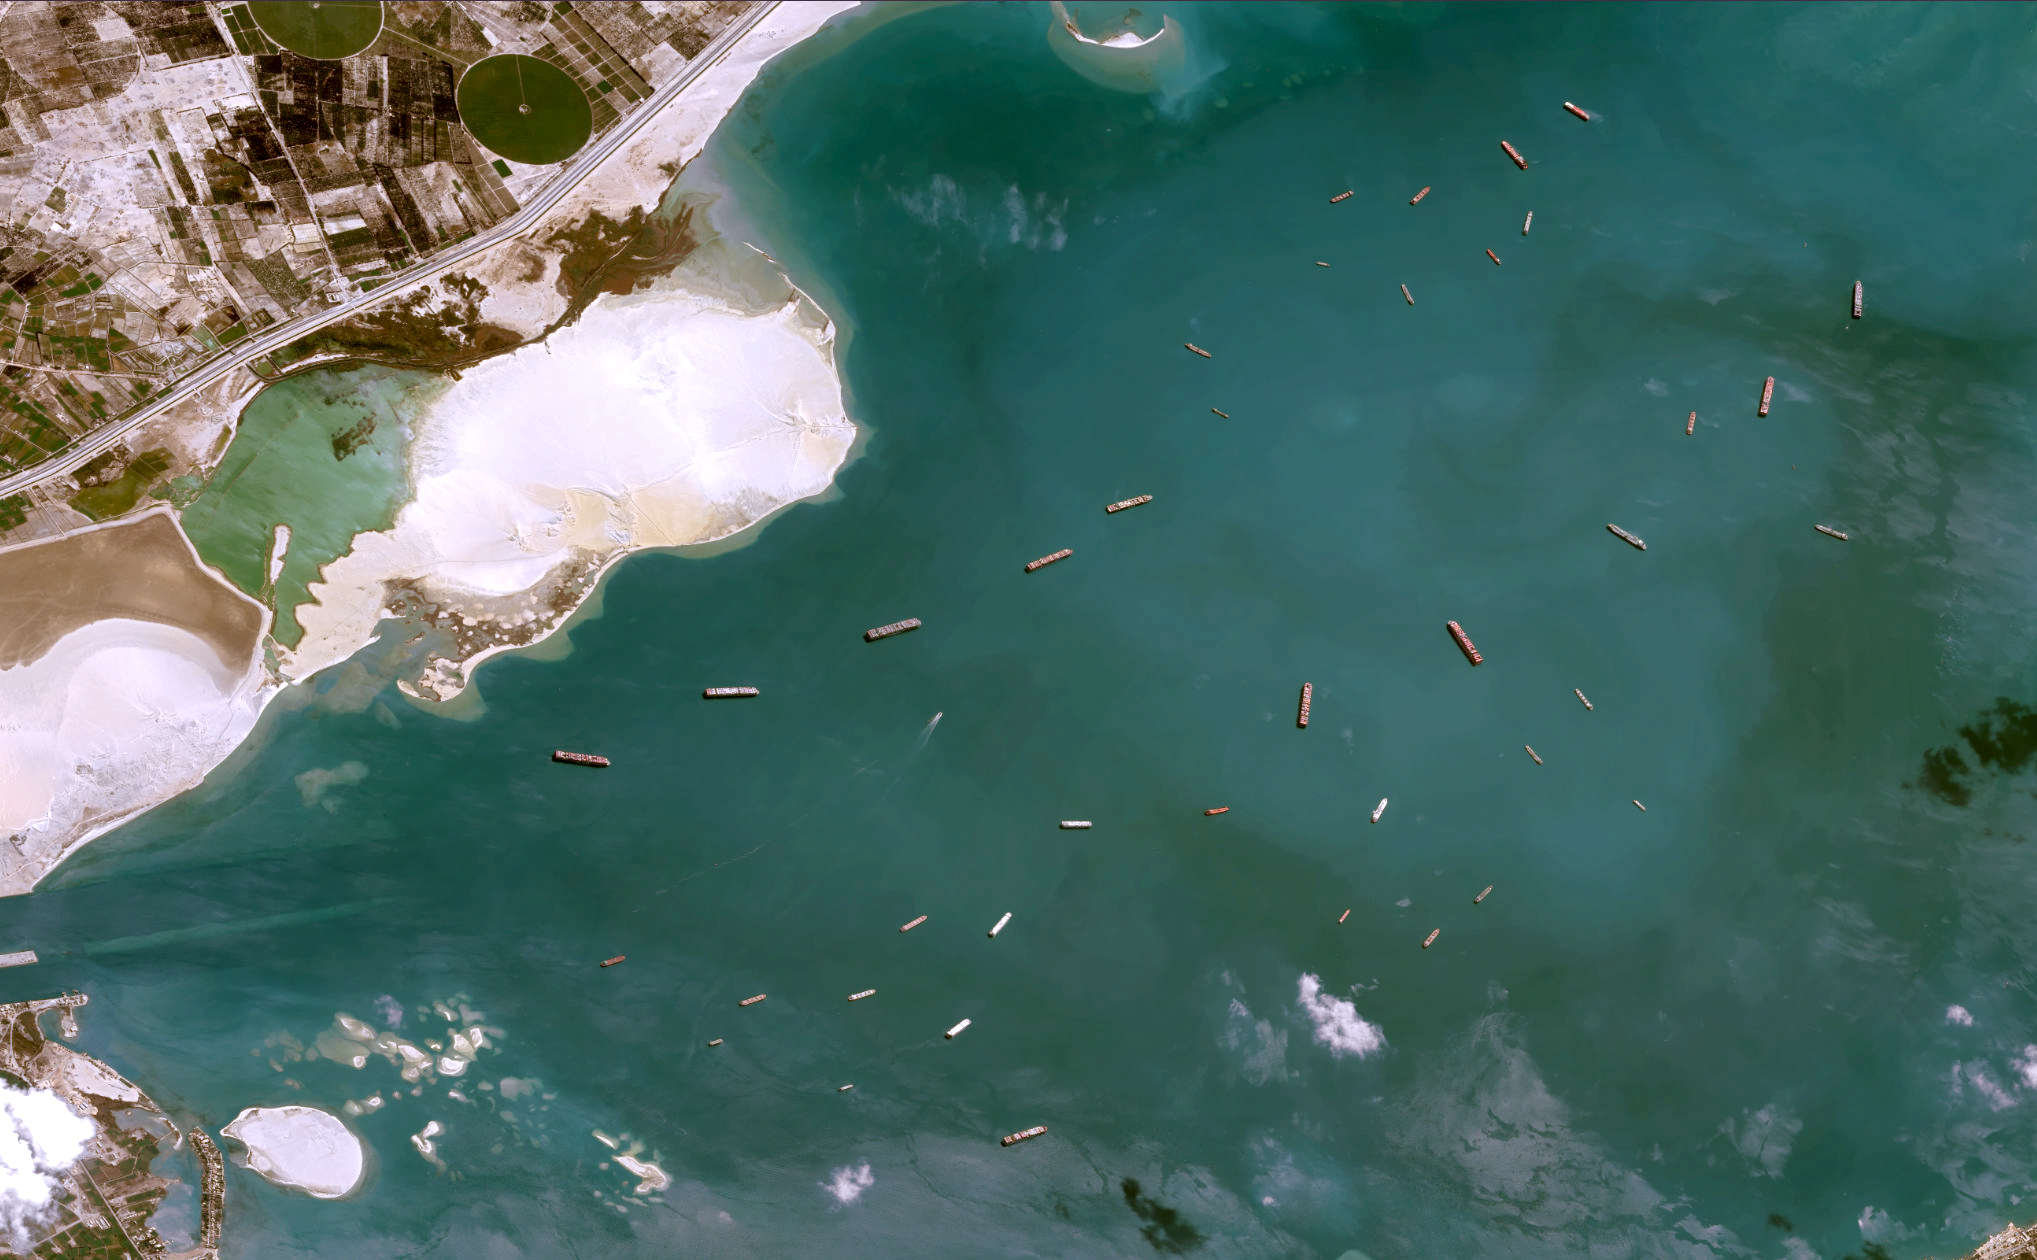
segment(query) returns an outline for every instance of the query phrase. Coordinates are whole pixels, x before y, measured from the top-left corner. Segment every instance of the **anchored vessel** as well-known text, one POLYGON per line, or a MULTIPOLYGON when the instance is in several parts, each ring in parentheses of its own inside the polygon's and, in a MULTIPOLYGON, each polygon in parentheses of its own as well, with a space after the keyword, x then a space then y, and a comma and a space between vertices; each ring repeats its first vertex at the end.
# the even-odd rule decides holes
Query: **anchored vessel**
POLYGON ((1024 567, 1024 571, 1030 573, 1048 565, 1072 555, 1072 549, 1064 548, 1028 563, 1024 567))
POLYGON ((1320 260, 1315 263, 1318 267, 1323 267, 1327 268, 1330 264, 1320 260))
POLYGON ((598 755, 558 750, 552 754, 552 761, 559 763, 597 767, 608 767, 611 763, 607 757, 598 755))
POLYGON ((1433 929, 1424 940, 1421 947, 1425 950, 1432 946, 1440 934, 1440 929, 1433 929))
POLYGON ((1229 419, 1229 414, 1212 406, 1211 411, 1215 414, 1222 418, 1229 419))
POLYGON ((838 1092, 847 1092, 855 1088, 854 1083, 849 1084, 844 1084, 838 1087, 838 1092))
POLYGON ((1112 503, 1106 506, 1106 514, 1114 514, 1120 511, 1145 504, 1152 501, 1153 495, 1145 494, 1112 503))
POLYGON ((1305 682, 1302 686, 1300 694, 1297 719, 1297 726, 1304 729, 1308 726, 1312 697, 1312 683, 1305 682))
POLYGON ((1771 376, 1766 378, 1762 392, 1757 412, 1758 417, 1767 417, 1771 405, 1775 382, 1775 378, 1771 376))
POLYGON ((1544 764, 1542 760, 1532 747, 1533 746, 1524 744, 1524 747, 1537 766, 1544 764))
POLYGON ((1863 309, 1863 287, 1862 282, 1856 280, 1852 292, 1852 305, 1851 318, 1858 319, 1862 317, 1863 309))
POLYGON ((1007 1147, 1043 1135, 1048 1131, 1047 1126, 1039 1125, 1000 1138, 1001 1145, 1007 1147))
POLYGON ((1689 413, 1687 421, 1686 432, 1687 436, 1693 435, 1696 418, 1696 414, 1694 410, 1689 413))
POLYGON ((1500 146, 1520 170, 1527 170, 1528 163, 1509 142, 1502 141, 1500 146))
POLYGON ((764 1001, 767 995, 761 993, 738 1001, 740 1007, 746 1007, 764 1001))
POLYGON ((1347 190, 1330 198, 1330 203, 1335 204, 1354 196, 1354 190, 1347 190))
POLYGON ((866 642, 872 642, 920 628, 923 623, 919 618, 909 618, 865 631, 866 642))
POLYGON ((1566 101, 1562 104, 1564 109, 1579 119, 1589 121, 1591 116, 1587 112, 1570 102, 1566 101))
POLYGON ((1088 829, 1092 828, 1092 822, 1088 820, 1062 820, 1059 825, 1062 830, 1088 829))
POLYGON ((1340 916, 1337 922, 1340 924, 1344 923, 1348 918, 1351 911, 1347 908, 1340 916))
POLYGON ((1580 689, 1574 689, 1574 693, 1586 709, 1591 712, 1593 705, 1580 689))
POLYGON ((1823 524, 1816 524, 1815 529, 1822 533, 1841 541, 1848 541, 1848 534, 1823 524))
POLYGON ((1502 265, 1501 261, 1495 253, 1489 247, 1485 251, 1488 257, 1497 265, 1502 265))
POLYGON ((1488 885, 1475 896, 1473 900, 1474 905, 1479 904, 1488 897, 1493 890, 1494 886, 1488 885))
POLYGON ((721 1038, 714 1038, 705 1044, 710 1048, 721 1046, 725 1039, 721 1038))
POLYGON ((1229 807, 1217 807, 1206 809, 1204 813, 1206 817, 1218 815, 1229 811, 1229 807))
POLYGON ((1426 197, 1431 190, 1430 186, 1424 186, 1419 192, 1412 197, 1409 204, 1413 206, 1426 197))
POLYGON ((1612 534, 1639 550, 1646 551, 1647 547, 1644 541, 1625 529, 1615 524, 1608 523, 1606 527, 1612 534))
POLYGON ((987 935, 992 938, 996 937, 1010 921, 1013 916, 1011 912, 1005 912, 993 927, 988 931, 987 935))
POLYGON ((1532 224, 1533 212, 1529 211, 1526 215, 1521 234, 1524 236, 1528 235, 1532 224))
POLYGON ((1407 285, 1403 283, 1399 287, 1408 305, 1415 304, 1407 285))
POLYGON ((1644 805, 1636 799, 1631 802, 1642 812, 1646 812, 1646 806, 1644 805))
POLYGON ((1387 808, 1388 804, 1388 798, 1382 798, 1370 815, 1370 821, 1375 824, 1380 820, 1387 808))
POLYGON ((928 916, 923 914, 914 918, 901 926, 898 930, 902 933, 910 930, 922 924, 927 921, 928 916))
POLYGON ((969 1027, 972 1023, 972 1019, 964 1018, 944 1033, 944 1039, 953 1039, 969 1027))
POLYGON ((760 689, 753 686, 735 686, 731 687, 711 687, 703 689, 703 696, 708 699, 727 698, 747 698, 760 696, 760 689))
POLYGON ((607 968, 618 964, 625 961, 626 955, 618 955, 605 960, 600 963, 600 968, 607 968))
POLYGON ((1483 658, 1456 620, 1446 622, 1447 629, 1471 665, 1476 666, 1482 663, 1483 658))
POLYGON ((1211 353, 1191 343, 1183 343, 1185 348, 1198 355, 1207 359, 1213 357, 1211 353))
POLYGON ((847 1000, 853 1002, 867 998, 874 995, 876 991, 874 988, 861 991, 848 995, 847 1000))

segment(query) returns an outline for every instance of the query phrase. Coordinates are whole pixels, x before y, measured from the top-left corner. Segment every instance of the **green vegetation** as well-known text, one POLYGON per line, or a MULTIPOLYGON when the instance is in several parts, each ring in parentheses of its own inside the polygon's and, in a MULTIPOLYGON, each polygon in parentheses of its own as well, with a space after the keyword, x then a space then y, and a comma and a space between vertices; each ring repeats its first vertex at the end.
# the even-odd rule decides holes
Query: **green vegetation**
POLYGON ((16 494, 0 500, 0 531, 11 530, 25 523, 31 503, 26 494, 16 494))
POLYGON ((248 8, 255 25, 272 41, 291 51, 313 59, 337 60, 360 53, 374 43, 383 26, 382 4, 377 0, 251 0, 248 8))
POLYGON ((486 58, 469 67, 458 84, 457 101, 462 122, 481 144, 508 159, 531 165, 547 165, 565 160, 585 145, 592 131, 592 109, 584 93, 565 71, 531 56, 505 54, 486 58))
POLYGON ((492 161, 492 166, 499 176, 506 178, 510 177, 512 173, 511 168, 502 159, 498 158, 492 161))
POLYGON ((153 449, 137 455, 118 478, 104 484, 83 489, 69 501, 72 507, 94 520, 103 520, 118 516, 132 509, 142 494, 168 471, 172 462, 171 453, 165 449, 153 449))

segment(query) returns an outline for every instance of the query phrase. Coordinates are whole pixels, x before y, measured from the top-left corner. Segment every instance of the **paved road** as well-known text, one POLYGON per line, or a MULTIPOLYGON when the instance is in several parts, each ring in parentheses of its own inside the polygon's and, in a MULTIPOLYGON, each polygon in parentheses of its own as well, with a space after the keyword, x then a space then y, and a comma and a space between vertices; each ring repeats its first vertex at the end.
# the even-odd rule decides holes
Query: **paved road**
POLYGON ((479 252, 518 235, 534 226, 552 207, 658 113, 777 6, 776 0, 754 5, 712 41, 674 81, 657 91, 616 127, 573 158, 571 167, 515 214, 456 247, 415 266, 397 279, 366 293, 356 293, 338 305, 267 329, 181 379, 169 392, 90 434, 63 454, 0 479, 0 496, 11 494, 50 477, 68 472, 118 444, 128 433, 217 380, 220 376, 329 324, 355 316, 369 308, 423 285, 479 252))

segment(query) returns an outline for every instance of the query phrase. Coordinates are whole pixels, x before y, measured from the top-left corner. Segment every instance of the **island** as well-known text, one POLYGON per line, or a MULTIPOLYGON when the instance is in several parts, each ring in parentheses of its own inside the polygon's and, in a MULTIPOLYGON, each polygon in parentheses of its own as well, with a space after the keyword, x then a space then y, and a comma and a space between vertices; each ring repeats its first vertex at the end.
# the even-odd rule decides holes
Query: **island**
POLYGON ((360 1139, 339 1119, 322 1110, 297 1104, 274 1108, 247 1108, 222 1129, 222 1135, 241 1143, 247 1150, 246 1166, 274 1184, 301 1189, 318 1198, 340 1198, 359 1186, 365 1169, 365 1153, 360 1139))

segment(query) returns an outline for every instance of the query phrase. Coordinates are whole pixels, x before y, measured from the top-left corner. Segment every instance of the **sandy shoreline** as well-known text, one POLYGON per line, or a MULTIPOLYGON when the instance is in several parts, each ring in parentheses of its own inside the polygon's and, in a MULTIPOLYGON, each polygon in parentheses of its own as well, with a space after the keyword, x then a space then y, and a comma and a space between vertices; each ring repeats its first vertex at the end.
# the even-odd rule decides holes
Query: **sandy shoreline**
MULTIPOLYGON (((150 545, 111 562, 113 572, 139 574, 152 562, 157 588, 131 581, 97 593, 28 584, 8 621, 6 586, 0 589, 0 824, 13 832, 0 850, 0 896, 28 891, 82 844, 198 783, 242 743, 281 688, 355 656, 392 615, 437 632, 397 685, 418 700, 457 697, 481 659, 544 640, 587 601, 601 575, 634 550, 711 542, 743 531, 795 501, 824 493, 856 442, 835 375, 832 321, 772 266, 734 257, 725 243, 710 253, 727 275, 692 265, 690 277, 623 298, 603 297, 547 340, 474 366, 417 422, 410 467, 413 495, 391 530, 357 536, 350 552, 327 566, 299 613, 307 633, 293 650, 274 645, 267 610, 203 565, 166 508, 0 553, 0 564, 50 576, 69 568, 103 582, 107 564, 66 566, 68 553, 106 550, 98 535, 121 528, 146 531, 150 545), (590 400, 590 378, 610 392, 590 400)), ((553 265, 530 266, 533 244, 591 215, 650 214, 764 66, 853 3, 780 5, 526 234, 472 261, 505 320, 542 328, 568 311, 553 265)), ((233 429, 254 391, 235 387, 234 418, 189 416, 180 437, 210 443, 233 429)))

